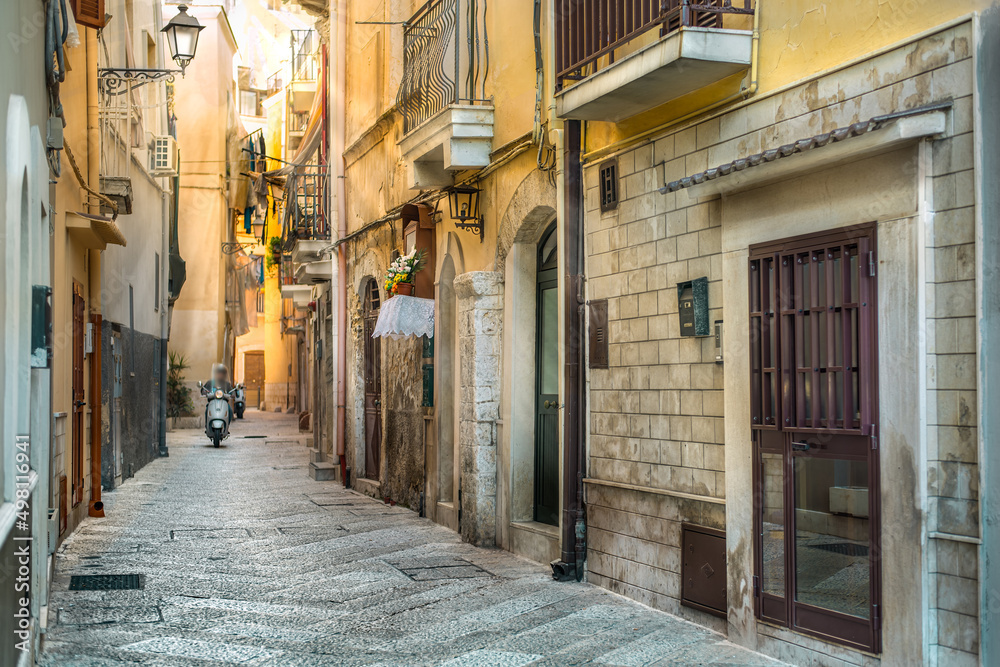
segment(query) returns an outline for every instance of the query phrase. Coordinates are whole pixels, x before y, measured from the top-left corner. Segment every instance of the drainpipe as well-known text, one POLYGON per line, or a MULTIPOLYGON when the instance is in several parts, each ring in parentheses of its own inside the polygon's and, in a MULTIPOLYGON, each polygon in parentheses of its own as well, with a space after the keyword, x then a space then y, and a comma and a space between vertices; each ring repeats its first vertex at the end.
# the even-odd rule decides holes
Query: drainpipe
MULTIPOLYGON (((101 251, 89 250, 89 264, 88 287, 90 299, 91 321, 93 325, 93 350, 91 358, 90 396, 91 406, 90 450, 91 466, 91 500, 88 511, 90 517, 105 517, 101 493, 101 469, 103 433, 102 404, 102 348, 101 251)), ((98 67, 98 44, 96 30, 87 28, 86 32, 87 122, 88 182, 92 188, 99 189, 100 169, 99 104, 97 71, 98 67)), ((99 204, 91 204, 90 214, 100 214, 99 204)))
POLYGON ((754 8, 753 20, 752 37, 751 65, 750 80, 749 85, 741 91, 743 98, 746 99, 756 94, 759 86, 758 77, 759 44, 760 38, 759 28, 760 24, 760 3, 758 2, 754 8))
POLYGON ((582 417, 585 404, 581 390, 583 384, 582 339, 583 275, 581 217, 582 178, 581 157, 581 121, 569 120, 564 123, 564 218, 565 267, 564 306, 565 330, 564 386, 563 465, 563 495, 561 560, 553 564, 553 577, 559 580, 582 580, 585 555, 585 530, 582 485, 583 470, 581 463, 584 453, 582 417))
MULTIPOLYGON (((344 95, 346 80, 346 8, 344 0, 333 0, 331 6, 331 35, 336 30, 336 48, 331 50, 335 55, 335 66, 330 69, 335 82, 331 94, 336 95, 330 162, 335 179, 334 192, 337 220, 338 240, 347 236, 344 154, 345 122, 346 111, 344 95)), ((337 378, 335 416, 335 430, 337 441, 337 455, 340 466, 341 480, 345 487, 349 486, 345 444, 346 436, 347 293, 346 244, 340 244, 337 249, 337 315, 335 336, 337 340, 336 372, 337 378)))
POLYGON ((165 190, 161 193, 162 205, 162 222, 159 278, 160 290, 157 296, 159 300, 161 337, 160 346, 160 358, 157 362, 160 368, 158 431, 159 456, 164 457, 170 456, 166 440, 167 412, 167 382, 168 360, 169 316, 169 300, 165 296, 168 288, 169 264, 169 240, 171 221, 171 201, 169 190, 165 190))

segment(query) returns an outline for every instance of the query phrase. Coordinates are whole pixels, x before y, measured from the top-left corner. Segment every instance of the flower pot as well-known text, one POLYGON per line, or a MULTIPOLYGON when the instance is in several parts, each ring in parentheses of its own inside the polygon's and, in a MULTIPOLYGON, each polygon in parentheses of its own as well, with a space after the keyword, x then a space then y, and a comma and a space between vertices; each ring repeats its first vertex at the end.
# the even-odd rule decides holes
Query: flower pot
POLYGON ((398 283, 396 287, 396 293, 399 295, 412 296, 414 287, 412 283, 398 283))

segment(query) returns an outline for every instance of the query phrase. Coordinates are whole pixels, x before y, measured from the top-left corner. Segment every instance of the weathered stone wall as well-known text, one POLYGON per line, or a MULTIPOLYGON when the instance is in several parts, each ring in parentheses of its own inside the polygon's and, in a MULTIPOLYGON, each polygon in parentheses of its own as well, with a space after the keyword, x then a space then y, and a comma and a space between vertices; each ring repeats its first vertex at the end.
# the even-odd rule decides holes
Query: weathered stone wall
POLYGON ((479 271, 459 275, 454 282, 458 303, 461 399, 459 418, 461 486, 461 532, 463 539, 480 546, 493 546, 496 540, 497 452, 496 421, 499 417, 500 395, 499 391, 503 296, 502 273, 479 271))
MULTIPOLYGON (((381 464, 378 473, 377 493, 415 511, 419 509, 424 482, 422 383, 422 342, 415 339, 394 340, 381 339, 382 424, 381 464)), ((382 302, 387 298, 381 283, 393 249, 402 252, 402 240, 390 223, 377 228, 349 245, 347 267, 348 292, 347 315, 348 323, 346 389, 346 453, 354 481, 365 477, 364 387, 364 345, 363 296, 365 287, 371 278, 377 281, 382 302)), ((364 487, 373 493, 377 490, 364 487)))

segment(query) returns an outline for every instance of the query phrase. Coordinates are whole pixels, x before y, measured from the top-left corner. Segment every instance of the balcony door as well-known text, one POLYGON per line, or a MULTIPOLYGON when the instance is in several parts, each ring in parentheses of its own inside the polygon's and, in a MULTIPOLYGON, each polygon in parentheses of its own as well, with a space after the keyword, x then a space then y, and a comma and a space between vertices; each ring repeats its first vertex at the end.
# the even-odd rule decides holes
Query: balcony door
POLYGON ((756 559, 754 585, 757 616, 818 637, 868 651, 879 651, 881 618, 879 540, 878 423, 876 353, 877 329, 874 226, 866 226, 842 232, 801 237, 751 248, 750 265, 751 422, 754 435, 756 559))
POLYGON ((558 267, 557 235, 554 226, 546 232, 539 246, 536 280, 537 287, 536 300, 536 400, 534 521, 551 525, 558 525, 559 505, 559 422, 558 267))

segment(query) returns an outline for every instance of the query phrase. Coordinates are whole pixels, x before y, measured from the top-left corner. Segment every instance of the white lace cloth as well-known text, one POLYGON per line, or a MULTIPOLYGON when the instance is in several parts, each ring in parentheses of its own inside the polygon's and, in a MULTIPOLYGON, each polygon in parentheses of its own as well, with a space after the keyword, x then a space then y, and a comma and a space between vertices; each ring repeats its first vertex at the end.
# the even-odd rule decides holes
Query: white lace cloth
POLYGON ((434 301, 430 299, 419 298, 410 296, 397 295, 387 300, 382 304, 377 322, 372 337, 385 337, 395 339, 411 336, 423 336, 434 337, 434 301))

